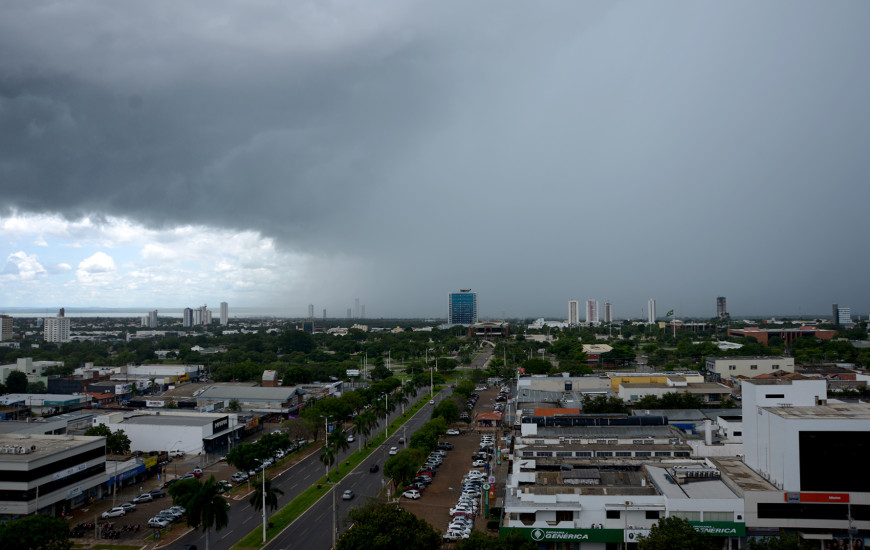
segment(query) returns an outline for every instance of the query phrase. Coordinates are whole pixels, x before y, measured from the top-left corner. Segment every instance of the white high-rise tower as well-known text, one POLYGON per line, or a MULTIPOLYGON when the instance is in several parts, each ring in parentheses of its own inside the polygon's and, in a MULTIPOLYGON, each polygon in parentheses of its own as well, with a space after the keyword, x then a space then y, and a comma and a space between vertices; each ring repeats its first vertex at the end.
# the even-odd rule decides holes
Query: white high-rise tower
POLYGON ((220 302, 220 325, 228 325, 228 302, 220 302))
POLYGON ((612 303, 606 300, 603 307, 603 323, 609 324, 613 322, 612 309, 612 303))
POLYGON ((576 300, 570 300, 568 303, 569 308, 568 323, 572 326, 576 326, 579 322, 579 302, 576 300))
POLYGON ((650 299, 648 302, 648 323, 655 323, 656 317, 656 303, 654 299, 650 299))
POLYGON ((598 300, 592 299, 588 299, 586 302, 586 323, 589 325, 595 325, 599 324, 598 300))

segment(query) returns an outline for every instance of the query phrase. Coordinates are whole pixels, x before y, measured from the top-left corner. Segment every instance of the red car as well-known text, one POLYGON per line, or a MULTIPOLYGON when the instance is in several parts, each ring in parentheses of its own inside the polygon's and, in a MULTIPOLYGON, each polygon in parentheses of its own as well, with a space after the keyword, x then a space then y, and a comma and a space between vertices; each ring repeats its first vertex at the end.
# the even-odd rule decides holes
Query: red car
POLYGON ((199 478, 202 476, 203 472, 200 468, 194 468, 191 472, 194 476, 194 477, 198 479, 199 478))

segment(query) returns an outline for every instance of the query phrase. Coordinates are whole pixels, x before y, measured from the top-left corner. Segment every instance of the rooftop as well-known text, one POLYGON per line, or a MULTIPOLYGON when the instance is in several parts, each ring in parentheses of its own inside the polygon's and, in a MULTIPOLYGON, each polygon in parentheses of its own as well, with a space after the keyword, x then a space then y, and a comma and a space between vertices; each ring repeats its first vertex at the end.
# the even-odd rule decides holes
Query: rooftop
POLYGON ((170 415, 150 414, 146 415, 140 414, 123 419, 123 423, 128 424, 151 425, 182 426, 198 426, 210 424, 215 420, 215 416, 201 417, 194 415, 170 415))
POLYGON ((851 404, 843 403, 806 407, 764 407, 767 411, 783 418, 824 419, 870 419, 870 405, 864 404, 851 404))

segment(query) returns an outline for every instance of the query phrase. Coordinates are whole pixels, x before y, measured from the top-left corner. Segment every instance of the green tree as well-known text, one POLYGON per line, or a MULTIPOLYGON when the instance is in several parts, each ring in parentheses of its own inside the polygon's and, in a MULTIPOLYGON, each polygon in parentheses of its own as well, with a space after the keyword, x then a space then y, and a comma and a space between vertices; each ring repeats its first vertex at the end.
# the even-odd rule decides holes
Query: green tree
MULTIPOLYGON (((249 499, 249 503, 258 511, 262 510, 264 494, 266 503, 268 509, 274 511, 278 506, 278 495, 284 495, 283 491, 273 486, 270 479, 267 477, 263 483, 254 483, 254 492, 249 499)), ((265 475, 265 470, 263 470, 262 475, 265 475)))
POLYGON ((434 407, 431 414, 431 418, 442 417, 447 424, 452 424, 458 421, 459 417, 459 409, 455 401, 451 399, 444 399, 434 407))
POLYGON ((396 505, 372 501, 362 506, 351 508, 348 514, 348 521, 353 524, 337 541, 336 550, 393 550, 397 548, 420 550, 435 550, 441 547, 441 538, 438 532, 426 522, 396 505))
POLYGON ((532 358, 523 362, 521 366, 526 374, 548 374, 552 368, 552 364, 548 361, 540 358, 532 358))
POLYGON ((131 442, 123 430, 118 430, 114 432, 105 424, 98 424, 87 429, 83 434, 87 436, 99 436, 106 437, 106 450, 107 454, 124 454, 130 452, 130 448, 131 442))
POLYGON ((38 394, 43 394, 47 393, 47 389, 45 383, 41 380, 36 382, 28 383, 26 391, 27 393, 38 394))
POLYGON ((687 521, 677 517, 671 516, 661 519, 652 527, 648 536, 639 538, 638 545, 640 550, 671 550, 677 548, 684 550, 719 550, 722 542, 715 538, 698 532, 687 521))
POLYGON ((228 404, 227 407, 228 410, 233 412, 237 412, 241 411, 241 407, 240 402, 236 399, 231 399, 228 404))
POLYGON ((425 456, 421 449, 405 449, 390 457, 384 464, 384 475, 390 478, 396 488, 402 487, 411 481, 422 463, 425 456))
POLYGON ((23 517, 0 525, 0 539, 4 550, 70 550, 72 543, 69 538, 69 525, 65 520, 41 514, 23 517))
POLYGON ((26 374, 22 371, 14 370, 8 375, 6 381, 6 388, 9 393, 26 393, 28 382, 26 374))
POLYGON ((323 445, 319 457, 320 461, 325 465, 326 469, 326 474, 327 482, 330 482, 329 475, 329 471, 331 467, 336 461, 336 454, 335 450, 331 447, 327 445, 323 445))
POLYGON ((518 531, 512 529, 507 535, 499 536, 492 536, 481 531, 473 531, 468 539, 461 539, 456 542, 455 549, 458 550, 536 550, 537 546, 534 542, 528 539, 518 531))
POLYGON ((811 550, 819 547, 808 540, 803 541, 797 533, 788 533, 781 530, 777 536, 761 538, 756 538, 750 539, 748 546, 749 550, 811 550))
POLYGON ((205 550, 209 550, 210 538, 210 532, 213 527, 217 532, 228 525, 229 519, 228 515, 229 505, 225 499, 221 496, 214 475, 204 482, 197 479, 191 479, 180 481, 170 486, 169 491, 175 505, 183 506, 186 510, 186 521, 190 527, 202 529, 206 536, 205 550))

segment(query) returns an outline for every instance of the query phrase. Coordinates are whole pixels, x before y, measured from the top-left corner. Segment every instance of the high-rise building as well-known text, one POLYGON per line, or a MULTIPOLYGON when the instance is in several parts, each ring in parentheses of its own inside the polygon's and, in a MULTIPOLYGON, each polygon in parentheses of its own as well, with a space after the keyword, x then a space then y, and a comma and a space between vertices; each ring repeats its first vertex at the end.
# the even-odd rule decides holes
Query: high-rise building
POLYGON ((719 319, 727 317, 726 297, 721 296, 716 298, 716 315, 719 319))
POLYGON ((654 299, 650 299, 648 302, 648 323, 655 323, 656 319, 656 303, 654 299))
POLYGON ((206 325, 210 325, 212 322, 212 311, 207 309, 205 309, 203 313, 203 324, 206 325))
POLYGON ((579 302, 576 300, 571 300, 567 303, 569 307, 568 322, 570 326, 576 326, 579 322, 579 302))
POLYGON ((851 312, 851 308, 845 307, 839 307, 838 304, 833 304, 833 324, 838 325, 852 325, 851 312))
POLYGON ((594 299, 588 299, 586 302, 586 323, 589 325, 595 325, 599 324, 599 320, 598 301, 594 299))
POLYGON ((347 308, 347 317, 349 320, 352 316, 352 310, 351 308, 347 308))
POLYGON ((13 317, 6 315, 0 315, 0 341, 5 341, 13 339, 13 317))
POLYGON ((308 307, 308 318, 309 318, 313 319, 314 315, 314 306, 313 304, 309 304, 308 307))
POLYGON ((359 297, 355 299, 354 313, 354 317, 356 318, 360 318, 360 304, 359 297))
POLYGON ((57 317, 44 319, 44 340, 47 342, 70 342, 70 319, 64 317, 64 311, 62 308, 57 317))
POLYGON ((228 302, 220 302, 220 325, 228 325, 228 302))
POLYGON ((322 311, 322 317, 324 321, 326 320, 327 316, 327 309, 324 308, 322 311))
POLYGON ((478 309, 477 294, 472 292, 471 289, 463 289, 458 292, 448 294, 448 324, 455 324, 470 325, 478 322, 478 309))
POLYGON ((365 304, 362 304, 360 307, 360 316, 361 318, 365 318, 366 316, 366 308, 365 304))
POLYGON ((158 311, 156 310, 152 310, 154 311, 149 312, 149 327, 152 328, 157 328, 158 326, 158 311))
POLYGON ((190 328, 194 326, 194 310, 190 308, 185 308, 183 311, 182 326, 185 328, 190 328))
POLYGON ((612 309, 612 303, 606 300, 603 307, 603 323, 609 324, 613 322, 612 309))

